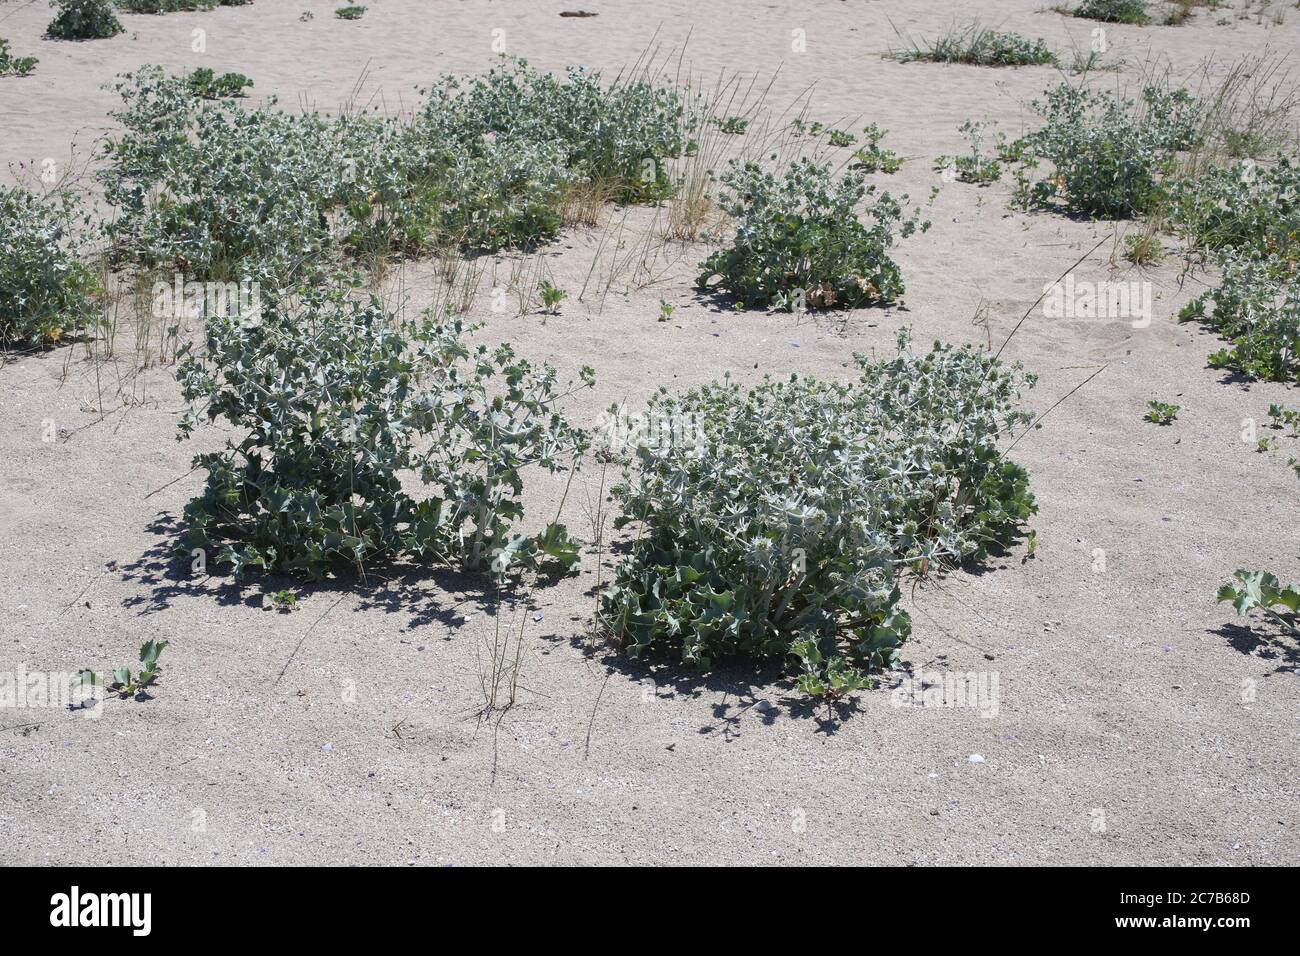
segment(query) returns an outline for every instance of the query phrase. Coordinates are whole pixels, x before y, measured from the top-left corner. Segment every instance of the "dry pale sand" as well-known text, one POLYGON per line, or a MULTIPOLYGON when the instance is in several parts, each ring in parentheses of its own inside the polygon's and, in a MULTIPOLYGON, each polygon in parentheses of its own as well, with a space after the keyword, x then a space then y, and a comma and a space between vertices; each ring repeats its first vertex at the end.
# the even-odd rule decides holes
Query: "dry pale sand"
MULTIPOLYGON (((1240 565, 1298 576, 1297 481, 1281 461, 1241 442, 1239 423, 1296 394, 1281 385, 1231 383, 1204 364, 1215 337, 1171 317, 1208 279, 1169 264, 1140 273, 1156 288, 1152 326, 1031 316, 1006 351, 1042 376, 1030 404, 1042 411, 1105 361, 1111 365, 1016 447, 1040 502, 1037 557, 1009 556, 978 574, 958 573, 909 595, 916 629, 902 656, 913 669, 998 672, 999 711, 892 707, 888 680, 842 718, 807 708, 775 672, 650 670, 603 648, 587 651, 597 558, 575 579, 527 590, 525 693, 498 724, 481 724, 477 650, 494 629, 497 599, 452 578, 416 574, 300 588, 300 607, 288 615, 261 610, 261 594, 293 582, 192 579, 163 556, 197 474, 145 497, 187 471, 195 446, 173 440, 180 398, 168 367, 131 377, 129 331, 120 364, 93 366, 78 347, 23 358, 0 369, 5 425, 0 434, 0 671, 102 669, 132 660, 142 640, 167 637, 163 682, 150 702, 107 702, 98 722, 58 710, 0 712, 0 859, 13 863, 414 864, 548 863, 1295 864, 1300 653, 1292 640, 1240 628, 1214 591, 1240 565), (1158 396, 1184 408, 1171 428, 1143 423, 1144 402, 1158 396), (57 422, 59 440, 42 442, 44 420, 57 422)), ((887 185, 923 201, 938 182, 933 156, 958 150, 963 119, 988 117, 1015 134, 1055 70, 897 64, 880 58, 898 28, 927 36, 971 14, 1048 41, 1055 49, 1086 48, 1095 24, 1039 11, 1041 0, 774 3, 582 0, 597 18, 561 19, 577 3, 375 0, 359 23, 334 20, 331 1, 274 0, 208 13, 125 17, 127 34, 91 44, 44 41, 45 2, 0 2, 0 35, 42 60, 34 77, 0 80, 0 161, 85 160, 115 100, 101 85, 139 63, 241 70, 285 104, 337 109, 368 69, 362 93, 396 111, 431 74, 486 70, 495 29, 504 29, 508 50, 548 70, 578 63, 614 72, 654 43, 679 51, 697 76, 729 69, 778 78, 768 101, 781 107, 809 88, 812 118, 880 123, 909 162, 887 185), (207 53, 191 53, 192 29, 206 30, 207 53), (791 51, 793 29, 806 30, 807 52, 791 51)), ((929 210, 935 227, 897 248, 908 286, 906 308, 812 318, 726 312, 690 292, 696 250, 681 251, 657 284, 577 298, 604 230, 574 231, 545 252, 546 269, 574 296, 556 318, 493 314, 484 291, 471 313, 524 352, 569 372, 590 361, 600 379, 571 409, 587 425, 610 403, 729 372, 749 382, 766 373, 840 374, 851 352, 890 349, 897 327, 911 324, 919 340, 987 341, 971 318, 984 301, 995 347, 1043 289, 1114 226, 1006 211, 1007 189, 948 184, 929 210), (660 297, 680 306, 668 324, 656 321, 660 297)), ((1108 28, 1111 45, 1134 69, 1156 57, 1189 77, 1206 58, 1297 47, 1300 12, 1287 8, 1284 24, 1200 16, 1186 27, 1108 28)), ((589 538, 600 474, 589 469, 566 505, 568 525, 589 538)), ((1110 241, 1078 268, 1079 279, 1138 278, 1127 266, 1112 273, 1110 241)), ((416 263, 398 277, 416 308, 428 295, 431 269, 416 263)), ((541 478, 528 503, 537 520, 560 495, 555 482, 541 478)))

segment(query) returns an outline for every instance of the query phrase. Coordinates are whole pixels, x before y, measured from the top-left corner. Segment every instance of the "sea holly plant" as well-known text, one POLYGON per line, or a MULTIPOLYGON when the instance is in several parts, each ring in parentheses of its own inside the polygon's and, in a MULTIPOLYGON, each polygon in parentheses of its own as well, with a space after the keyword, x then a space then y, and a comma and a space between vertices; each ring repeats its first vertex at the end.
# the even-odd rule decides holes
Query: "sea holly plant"
POLYGON ((1178 180, 1171 188, 1171 219, 1190 239, 1194 250, 1204 256, 1233 249, 1257 258, 1278 257, 1290 263, 1300 259, 1300 160, 1284 155, 1266 167, 1249 158, 1226 166, 1213 166, 1192 178, 1178 180))
POLYGON ((1050 161, 1055 173, 1034 185, 1033 199, 1040 204, 1063 203, 1068 210, 1099 218, 1130 218, 1151 210, 1166 194, 1165 178, 1174 170, 1176 154, 1196 143, 1202 109, 1185 89, 1167 90, 1152 85, 1143 89, 1140 101, 1063 83, 1046 91, 1045 99, 1032 104, 1044 121, 1044 126, 1024 137, 1025 159, 1050 161))
POLYGON ((561 302, 568 297, 567 292, 557 287, 549 280, 544 280, 540 283, 539 290, 545 311, 553 315, 558 315, 561 302))
POLYGON ((935 168, 942 172, 952 171, 952 175, 961 182, 987 185, 998 180, 1001 176, 1001 164, 997 159, 984 153, 985 131, 990 124, 985 121, 977 122, 968 120, 958 129, 970 144, 970 153, 954 156, 941 156, 936 159, 935 168))
POLYGON ((282 589, 277 591, 265 593, 263 600, 263 609, 268 610, 276 610, 282 613, 289 613, 298 607, 298 596, 289 589, 282 589))
POLYGON ((1295 272, 1296 263, 1280 256, 1255 256, 1243 251, 1225 249, 1216 257, 1222 271, 1219 283, 1190 301, 1179 313, 1180 321, 1202 321, 1228 340, 1228 346, 1211 354, 1207 361, 1213 367, 1233 370, 1249 378, 1283 382, 1300 380, 1300 285, 1295 272))
POLYGON ((997 31, 975 21, 953 29, 931 42, 911 40, 909 47, 887 54, 901 62, 923 61, 941 63, 957 63, 993 67, 1036 65, 1056 65, 1057 59, 1042 39, 1030 39, 1015 33, 997 31))
POLYGON ((1180 406, 1157 400, 1149 400, 1144 418, 1150 422, 1161 425, 1169 425, 1176 419, 1180 406))
MULTIPOLYGON (((202 549, 238 574, 257 568, 318 578, 334 570, 401 558, 502 575, 516 567, 533 568, 552 560, 572 570, 578 554, 562 525, 554 524, 533 535, 516 534, 512 527, 525 516, 521 500, 525 471, 535 468, 556 472, 575 468, 588 439, 562 417, 556 405, 569 391, 561 392, 554 369, 518 358, 510 346, 470 346, 464 339, 470 331, 459 320, 400 322, 374 298, 358 299, 344 286, 295 290, 292 297, 275 295, 255 322, 234 314, 206 319, 206 350, 187 350, 177 373, 190 408, 180 423, 183 438, 204 420, 221 420, 235 432, 224 450, 197 455, 194 464, 208 472, 204 492, 186 507, 187 528, 177 547, 183 552, 202 549), (414 475, 429 493, 421 497, 406 489, 402 475, 414 475)), ((594 373, 584 367, 578 389, 594 384, 594 373)))
POLYGON ((195 69, 185 80, 196 96, 203 99, 216 99, 238 97, 243 97, 245 88, 254 86, 253 81, 246 76, 236 72, 228 72, 218 75, 211 68, 201 67, 195 69))
POLYGON ((880 172, 891 174, 896 173, 901 168, 903 160, 894 152, 879 145, 888 131, 875 124, 868 124, 863 130, 865 144, 855 152, 853 158, 853 166, 868 174, 880 172))
POLYGON ((39 61, 36 57, 16 57, 10 51, 9 42, 0 36, 0 77, 11 75, 21 77, 30 75, 39 61))
POLYGON ((1258 610, 1275 623, 1290 631, 1293 635, 1300 636, 1300 586, 1283 587, 1276 575, 1270 572, 1239 570, 1234 573, 1234 581, 1221 586, 1217 596, 1218 602, 1230 601, 1239 616, 1247 616, 1251 611, 1258 610))
POLYGON ((799 661, 799 686, 811 693, 834 697, 864 686, 870 672, 890 665, 910 631, 910 617, 899 606, 903 573, 929 574, 961 561, 977 560, 996 544, 1006 542, 1036 509, 1024 469, 1004 459, 998 441, 1031 419, 1013 405, 1034 378, 969 348, 937 344, 926 354, 916 355, 904 330, 896 357, 873 361, 858 355, 856 380, 834 383, 796 376, 746 389, 726 380, 676 395, 663 390, 648 401, 647 419, 691 425, 661 430, 637 444, 614 491, 622 509, 615 526, 634 526, 639 534, 603 597, 602 617, 612 637, 634 657, 668 646, 687 663, 707 670, 732 657, 799 661))
POLYGON ((1076 17, 1123 24, 1142 25, 1150 23, 1151 18, 1146 9, 1146 0, 1084 0, 1073 8, 1065 7, 1055 8, 1060 12, 1076 17))
POLYGON ((98 316, 97 300, 101 290, 99 280, 78 257, 84 250, 89 221, 67 192, 43 198, 22 187, 0 187, 0 346, 37 347, 58 342, 65 334, 92 324, 98 316), (80 223, 82 231, 73 228, 80 223))
POLYGON ((532 69, 523 61, 505 61, 486 75, 466 81, 445 75, 426 91, 424 102, 410 119, 355 113, 337 117, 283 111, 272 98, 256 108, 244 108, 230 95, 247 79, 236 74, 171 77, 155 66, 124 75, 115 83, 124 105, 112 114, 123 131, 108 144, 108 161, 102 175, 106 198, 117 211, 109 230, 117 260, 146 267, 179 269, 201 280, 228 281, 252 269, 281 286, 323 279, 346 258, 370 265, 388 258, 454 250, 491 251, 551 241, 565 224, 562 209, 576 194, 634 203, 667 198, 676 188, 666 160, 681 154, 687 122, 677 90, 642 77, 603 84, 599 75, 574 68, 562 79, 532 69))
POLYGON ((778 176, 754 163, 733 161, 720 178, 725 188, 720 197, 721 207, 737 221, 732 243, 701 262, 697 287, 731 293, 742 306, 772 306, 779 309, 850 307, 899 301, 905 290, 900 268, 888 254, 897 233, 905 238, 930 223, 918 223, 918 213, 905 214, 900 201, 866 183, 863 170, 849 169, 836 179, 830 165, 802 157, 778 176))
POLYGON ((116 16, 110 0, 51 0, 50 6, 58 9, 56 15, 47 27, 47 35, 54 38, 72 40, 109 38, 123 32, 124 28, 116 16))
MULTIPOLYGON (((133 697, 140 698, 144 696, 147 688, 155 684, 161 675, 161 670, 158 659, 162 652, 170 643, 166 640, 151 639, 143 644, 139 653, 139 669, 134 674, 128 666, 119 667, 112 673, 112 679, 106 682, 106 689, 123 699, 133 697)), ((96 685, 99 681, 98 675, 92 670, 87 669, 80 672, 80 678, 83 684, 96 685)))

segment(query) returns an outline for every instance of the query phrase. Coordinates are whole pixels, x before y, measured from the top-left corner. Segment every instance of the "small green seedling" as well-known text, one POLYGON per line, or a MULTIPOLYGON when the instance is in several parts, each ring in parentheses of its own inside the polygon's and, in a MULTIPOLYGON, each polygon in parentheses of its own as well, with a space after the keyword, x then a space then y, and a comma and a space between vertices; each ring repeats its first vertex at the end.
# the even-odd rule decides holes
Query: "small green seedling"
POLYGON ((1276 623, 1300 636, 1300 629, 1297 625, 1297 616, 1300 612, 1300 587, 1294 586, 1283 588, 1275 574, 1267 572, 1239 570, 1234 573, 1234 582, 1221 586, 1217 596, 1218 602, 1231 601, 1239 616, 1247 616, 1251 610, 1260 610, 1276 623))
POLYGON ((287 589, 265 594, 263 607, 267 610, 278 610, 287 613, 297 608, 298 601, 297 595, 287 589))
POLYGON ((715 121, 719 129, 722 133, 734 135, 740 135, 746 132, 749 120, 739 116, 732 116, 724 119, 715 121))
POLYGON ((838 147, 848 147, 856 144, 856 136, 849 132, 837 129, 830 129, 828 133, 828 140, 831 146, 838 147))
MULTIPOLYGON (((106 684, 107 690, 117 694, 120 698, 141 697, 147 687, 155 684, 161 673, 158 658, 169 642, 165 640, 148 640, 140 649, 139 658, 140 670, 134 676, 129 667, 119 667, 113 673, 113 679, 106 684)), ((95 685, 98 681, 98 676, 92 670, 86 669, 78 674, 83 684, 95 685)))
POLYGON ((875 124, 870 124, 862 129, 867 144, 855 152, 853 165, 867 173, 882 172, 888 174, 896 173, 901 167, 903 161, 896 153, 879 145, 887 131, 875 124))
POLYGON ((810 697, 823 699, 829 703, 840 700, 862 689, 869 689, 873 682, 862 670, 851 665, 838 655, 826 661, 817 640, 809 638, 795 642, 791 647, 791 653, 799 659, 801 669, 796 684, 802 692, 810 697))
POLYGON ((543 280, 540 285, 539 290, 545 310, 553 315, 558 315, 560 302, 568 296, 567 292, 555 286, 548 280, 543 280))
POLYGON ((664 322, 669 321, 676 308, 676 306, 669 303, 665 300, 661 299, 659 303, 660 313, 657 321, 664 322))
POLYGON ((1149 400, 1147 404, 1147 411, 1144 417, 1147 421, 1161 425, 1168 425, 1176 419, 1180 406, 1156 400, 1149 400))
POLYGON ((985 132, 990 124, 986 121, 976 122, 967 119, 958 130, 971 143, 971 151, 969 155, 948 156, 944 155, 936 158, 935 169, 962 182, 988 185, 1000 179, 1002 171, 1002 164, 998 159, 985 155, 983 148, 986 137, 985 132))
POLYGON ((368 8, 366 5, 348 5, 335 9, 335 17, 345 20, 358 20, 364 15, 368 8))
POLYGON ((1268 412, 1271 427, 1279 430, 1285 427, 1289 430, 1292 436, 1300 437, 1300 411, 1290 409, 1278 404, 1270 404, 1268 412))

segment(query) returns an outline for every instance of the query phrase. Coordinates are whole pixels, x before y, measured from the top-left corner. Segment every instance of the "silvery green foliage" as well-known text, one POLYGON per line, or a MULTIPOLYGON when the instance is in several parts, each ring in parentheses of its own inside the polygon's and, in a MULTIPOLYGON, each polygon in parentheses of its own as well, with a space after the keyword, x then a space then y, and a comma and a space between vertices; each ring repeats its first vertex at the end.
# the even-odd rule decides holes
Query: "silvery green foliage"
POLYGON ((532 70, 520 61, 463 84, 449 77, 435 86, 412 121, 369 115, 326 116, 283 112, 272 101, 252 110, 227 102, 199 101, 192 86, 151 66, 122 77, 117 86, 125 104, 115 115, 126 131, 111 144, 105 194, 120 212, 111 229, 120 257, 149 266, 174 264, 202 278, 228 280, 253 270, 289 283, 325 274, 339 258, 412 254, 455 247, 490 250, 551 240, 563 225, 558 208, 568 189, 594 182, 611 197, 629 201, 657 198, 672 191, 662 160, 680 151, 681 106, 672 90, 634 81, 601 87, 598 76, 574 69, 564 82, 532 70))
POLYGON ((795 309, 802 294, 804 307, 854 306, 900 299, 905 289, 899 266, 888 256, 896 227, 904 238, 912 234, 918 225, 916 212, 906 217, 899 202, 888 193, 876 194, 876 186, 866 184, 864 172, 851 168, 836 179, 829 163, 802 158, 791 164, 780 177, 754 163, 733 161, 720 178, 725 188, 720 197, 720 206, 738 221, 732 243, 700 264, 699 287, 714 288, 733 294, 742 304, 795 309), (865 204, 866 224, 859 218, 865 204))
POLYGON ((673 191, 664 162, 683 151, 684 105, 676 89, 641 78, 617 79, 606 87, 599 73, 571 67, 563 79, 531 69, 526 60, 515 59, 468 81, 445 75, 430 91, 416 128, 472 151, 489 141, 507 139, 517 143, 550 144, 558 148, 562 165, 606 188, 612 198, 625 203, 664 198, 673 191))
POLYGON ((148 266, 173 265, 199 278, 230 281, 253 271, 287 282, 321 266, 333 240, 323 210, 337 195, 342 174, 336 125, 316 114, 292 115, 271 109, 242 109, 200 101, 184 78, 168 78, 158 68, 148 67, 117 82, 125 107, 114 115, 127 130, 111 147, 111 163, 104 175, 106 197, 119 211, 108 227, 119 257, 148 266))
POLYGON ((80 216, 75 202, 66 194, 42 199, 23 187, 0 188, 0 345, 37 346, 55 341, 65 333, 93 322, 98 314, 95 298, 101 286, 86 266, 76 260, 81 245, 72 227, 74 220, 80 217, 84 228, 89 225, 88 217, 80 216))
POLYGON ((1232 166, 1208 168, 1195 178, 1179 181, 1172 190, 1171 219, 1189 235, 1195 247, 1205 253, 1223 249, 1238 249, 1262 257, 1277 255, 1290 260, 1300 259, 1300 164, 1288 156, 1280 156, 1276 163, 1266 166, 1249 159, 1232 166))
MULTIPOLYGON (((553 472, 575 466, 587 438, 560 415, 555 369, 518 358, 509 345, 469 347, 461 322, 397 322, 374 297, 360 302, 339 288, 298 291, 298 300, 272 301, 260 317, 208 316, 205 353, 188 352, 177 373, 190 408, 180 425, 183 438, 202 420, 224 420, 236 433, 223 451, 198 455, 194 463, 208 472, 204 493, 187 505, 182 550, 218 548, 217 559, 239 572, 252 566, 319 577, 334 567, 407 557, 504 574, 513 565, 532 567, 549 558, 573 568, 578 551, 561 524, 529 537, 511 533, 521 517, 524 469, 539 467, 553 472), (405 489, 400 476, 413 473, 430 493, 418 498, 405 489)), ((592 384, 591 369, 582 369, 582 386, 592 384)))
POLYGON ((1106 22, 1141 25, 1150 22, 1150 16, 1147 12, 1145 0, 1083 0, 1080 4, 1071 11, 1073 16, 1106 22))
POLYGON ((745 389, 726 381, 675 395, 662 391, 649 402, 648 417, 673 424, 654 433, 687 438, 641 443, 616 494, 623 506, 618 525, 636 525, 641 531, 603 600, 610 633, 635 656, 663 643, 680 649, 682 660, 706 669, 731 656, 780 659, 792 654, 802 659, 801 688, 812 694, 841 694, 862 684, 869 670, 889 665, 910 629, 909 616, 898 607, 900 573, 910 567, 922 573, 981 555, 1036 510, 1024 469, 1002 458, 998 441, 1031 417, 1013 405, 1034 378, 971 349, 936 344, 926 356, 914 355, 904 330, 896 358, 873 361, 857 356, 857 379, 836 384, 798 376, 745 389))
POLYGON ((1274 573, 1239 569, 1234 574, 1233 581, 1220 587, 1217 597, 1218 602, 1231 601, 1239 616, 1248 616, 1251 611, 1259 610, 1268 618, 1300 637, 1300 585, 1284 587, 1274 573))
POLYGON ((1042 38, 1032 40, 1014 32, 1000 32, 973 21, 967 25, 950 29, 948 33, 930 42, 912 42, 910 47, 892 54, 897 59, 903 62, 921 61, 989 66, 1014 66, 1054 64, 1058 61, 1042 38))
POLYGON ((1162 178, 1172 170, 1176 153, 1195 144, 1200 108, 1185 89, 1169 91, 1146 86, 1140 102, 1063 83, 1046 91, 1046 99, 1033 105, 1046 122, 1043 127, 1025 137, 1032 156, 1050 161, 1055 167, 1054 175, 1036 185, 1035 198, 1041 203, 1060 198, 1069 209, 1091 216, 1121 218, 1136 216, 1150 209, 1162 195, 1162 178))
POLYGON ((1219 285, 1206 291, 1189 302, 1180 313, 1180 319, 1204 321, 1230 341, 1230 346, 1210 355, 1207 362, 1214 367, 1232 369, 1248 377, 1276 381, 1300 381, 1300 283, 1295 272, 1296 262, 1279 256, 1259 256, 1252 252, 1227 249, 1217 256, 1222 275, 1219 285))

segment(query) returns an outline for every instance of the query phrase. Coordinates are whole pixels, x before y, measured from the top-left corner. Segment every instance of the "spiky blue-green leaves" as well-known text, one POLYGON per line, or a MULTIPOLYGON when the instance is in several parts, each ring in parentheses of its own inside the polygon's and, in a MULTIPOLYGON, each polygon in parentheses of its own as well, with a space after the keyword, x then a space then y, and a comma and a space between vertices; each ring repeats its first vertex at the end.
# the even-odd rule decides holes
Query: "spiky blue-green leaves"
MULTIPOLYGON (((375 298, 355 299, 346 288, 298 290, 293 299, 271 296, 258 315, 209 315, 205 351, 188 353, 178 372, 184 395, 193 404, 180 426, 184 437, 203 419, 222 420, 236 433, 223 451, 200 454, 194 462, 208 473, 204 492, 187 506, 182 550, 201 549, 239 573, 254 567, 319 577, 340 564, 356 567, 400 557, 504 575, 512 566, 534 567, 548 558, 572 569, 578 552, 561 524, 527 536, 512 531, 522 515, 523 471, 534 466, 554 472, 574 467, 588 439, 559 413, 556 370, 520 359, 510 346, 470 346, 460 321, 398 322, 375 298), (425 494, 408 491, 401 476, 414 473, 425 494)), ((593 383, 591 370, 582 370, 582 387, 593 383)))
POLYGON ((901 270, 888 253, 898 234, 907 237, 919 226, 917 214, 905 214, 900 201, 866 183, 864 171, 853 168, 836 177, 829 164, 804 158, 793 163, 779 176, 751 162, 735 162, 719 177, 725 188, 720 205, 736 219, 736 232, 728 245, 701 262, 697 285, 731 294, 744 306, 769 306, 789 310, 856 306, 900 300, 905 290, 901 270))
POLYGON ((647 416, 661 423, 636 447, 623 482, 615 491, 623 509, 617 524, 637 526, 639 535, 605 596, 603 608, 609 631, 634 656, 659 646, 672 647, 684 661, 706 669, 727 658, 781 659, 793 655, 801 660, 800 684, 811 693, 844 693, 861 685, 870 670, 891 664, 911 625, 900 607, 899 575, 978 557, 1036 510, 1024 469, 1004 459, 998 441, 1030 418, 1013 405, 1032 377, 966 347, 935 346, 927 355, 915 355, 904 333, 897 356, 874 362, 858 356, 854 379, 829 382, 795 376, 746 389, 725 380, 677 395, 661 392, 649 401, 647 416))

